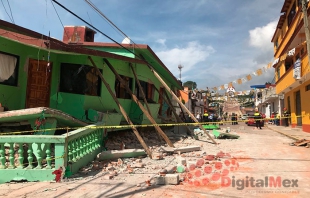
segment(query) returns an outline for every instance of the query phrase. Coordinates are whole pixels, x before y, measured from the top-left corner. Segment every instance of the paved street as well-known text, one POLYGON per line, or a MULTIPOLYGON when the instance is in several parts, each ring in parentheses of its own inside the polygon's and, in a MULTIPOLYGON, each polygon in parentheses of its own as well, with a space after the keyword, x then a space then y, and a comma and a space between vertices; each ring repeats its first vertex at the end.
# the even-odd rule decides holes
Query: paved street
MULTIPOLYGON (((231 154, 230 165, 235 164, 235 169, 228 168, 225 158, 221 159, 223 166, 220 173, 224 173, 224 166, 227 170, 224 179, 215 179, 215 174, 212 175, 210 181, 206 184, 204 179, 207 174, 197 175, 190 180, 182 182, 178 185, 156 185, 151 181, 151 186, 147 186, 145 182, 148 178, 152 178, 155 174, 146 172, 142 174, 120 174, 112 180, 98 174, 95 176, 88 176, 78 180, 60 183, 52 183, 48 182, 36 183, 28 183, 6 184, 0 185, 0 197, 24 197, 39 198, 43 197, 47 198, 52 197, 105 197, 109 198, 124 197, 138 198, 139 197, 171 197, 175 198, 184 197, 188 198, 211 197, 307 197, 310 191, 309 152, 309 148, 303 147, 290 146, 293 140, 275 131, 288 131, 302 134, 303 132, 283 127, 272 126, 258 130, 248 126, 243 123, 237 125, 225 125, 221 128, 230 127, 233 134, 240 135, 240 139, 232 140, 217 140, 220 144, 217 146, 210 143, 202 138, 199 140, 191 140, 193 145, 201 145, 203 150, 199 153, 215 154, 221 151, 231 154), (272 187, 265 187, 266 183, 265 177, 268 177, 268 186, 272 184, 272 187), (259 187, 260 183, 264 183, 263 187, 259 187), (277 183, 280 177, 282 183, 277 183)), ((197 154, 191 158, 199 158, 197 154)))

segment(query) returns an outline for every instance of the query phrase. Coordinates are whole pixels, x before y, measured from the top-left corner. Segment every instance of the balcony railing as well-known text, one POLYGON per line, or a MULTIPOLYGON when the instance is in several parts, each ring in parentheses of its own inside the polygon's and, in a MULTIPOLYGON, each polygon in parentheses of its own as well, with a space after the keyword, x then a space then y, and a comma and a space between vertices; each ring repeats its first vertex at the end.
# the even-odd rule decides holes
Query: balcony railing
POLYGON ((91 125, 86 127, 75 130, 59 136, 47 135, 4 135, 0 136, 0 184, 14 180, 41 181, 47 181, 52 180, 56 177, 51 173, 60 167, 66 167, 70 164, 70 172, 74 173, 94 159, 97 154, 103 150, 103 140, 104 134, 103 129, 95 127, 97 125, 91 125))

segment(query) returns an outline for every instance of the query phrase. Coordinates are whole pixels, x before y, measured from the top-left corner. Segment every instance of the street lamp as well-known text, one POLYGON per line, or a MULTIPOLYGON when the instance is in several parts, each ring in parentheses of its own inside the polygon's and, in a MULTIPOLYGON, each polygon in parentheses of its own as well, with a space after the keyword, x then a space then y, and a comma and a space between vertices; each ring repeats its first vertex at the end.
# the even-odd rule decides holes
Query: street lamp
POLYGON ((181 80, 181 71, 183 67, 180 63, 178 66, 178 68, 180 72, 179 76, 180 82, 181 80))

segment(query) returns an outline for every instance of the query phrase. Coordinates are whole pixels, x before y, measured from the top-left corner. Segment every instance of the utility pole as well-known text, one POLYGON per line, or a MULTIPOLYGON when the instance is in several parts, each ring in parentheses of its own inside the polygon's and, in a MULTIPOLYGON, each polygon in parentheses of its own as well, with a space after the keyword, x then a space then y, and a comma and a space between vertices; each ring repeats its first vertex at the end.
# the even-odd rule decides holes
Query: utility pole
POLYGON ((309 66, 310 58, 310 34, 308 22, 308 16, 307 12, 308 6, 308 0, 302 0, 302 4, 303 18, 305 31, 306 37, 307 52, 308 58, 308 64, 309 66))
POLYGON ((180 63, 178 66, 180 72, 179 74, 180 82, 181 80, 181 71, 183 67, 180 63))

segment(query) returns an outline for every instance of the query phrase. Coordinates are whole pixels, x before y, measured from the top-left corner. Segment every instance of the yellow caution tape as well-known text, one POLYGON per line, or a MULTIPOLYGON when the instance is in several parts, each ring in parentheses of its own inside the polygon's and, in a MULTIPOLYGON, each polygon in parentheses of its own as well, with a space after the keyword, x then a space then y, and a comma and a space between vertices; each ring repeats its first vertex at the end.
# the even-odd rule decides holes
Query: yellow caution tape
MULTIPOLYGON (((160 126, 168 127, 171 126, 194 126, 212 124, 214 125, 235 122, 247 122, 250 120, 234 120, 236 121, 229 120, 225 120, 227 121, 209 122, 203 122, 195 123, 197 122, 189 123, 178 123, 160 124, 156 124, 136 125, 119 125, 115 126, 103 125, 90 126, 76 127, 66 127, 54 128, 44 129, 32 130, 24 131, 6 132, 0 133, 0 137, 1 135, 22 134, 28 133, 45 132, 59 130, 66 130, 87 129, 119 129, 130 128, 135 127, 136 128, 160 126)), ((284 117, 276 118, 266 118, 258 119, 252 118, 255 120, 264 120, 268 121, 273 120, 279 120, 287 118, 293 118, 309 116, 309 114, 305 114, 307 115, 293 116, 284 117)))

